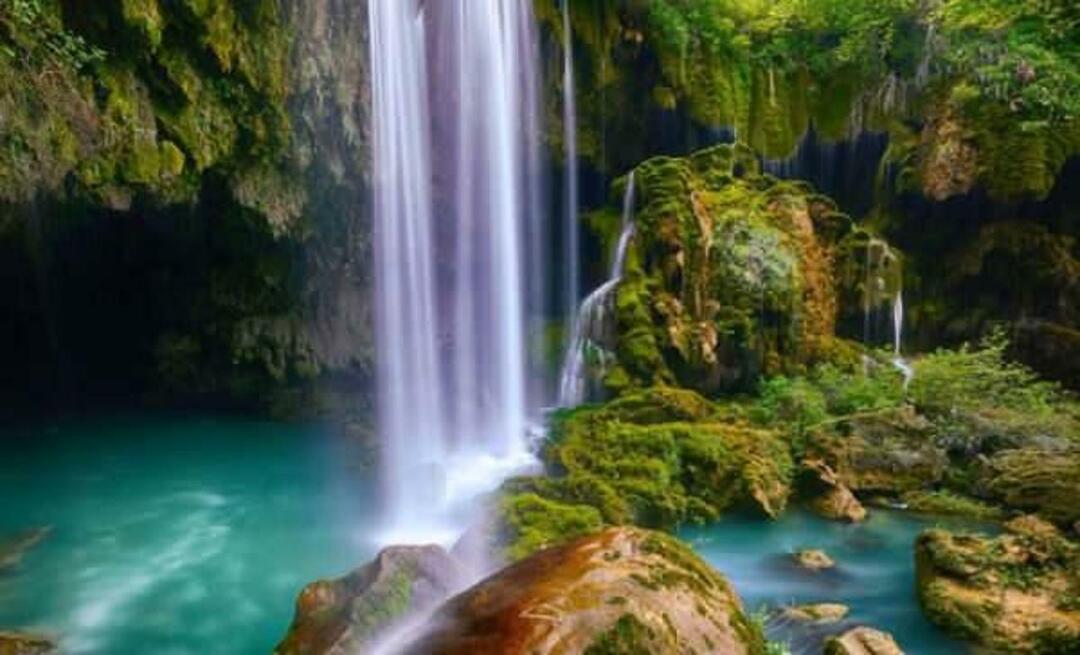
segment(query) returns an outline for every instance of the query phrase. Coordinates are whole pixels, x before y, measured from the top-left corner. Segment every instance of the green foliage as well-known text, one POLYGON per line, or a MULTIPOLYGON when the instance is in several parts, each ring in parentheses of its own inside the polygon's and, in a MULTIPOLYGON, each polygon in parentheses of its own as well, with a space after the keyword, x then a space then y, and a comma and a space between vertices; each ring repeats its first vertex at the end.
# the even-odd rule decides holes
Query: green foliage
POLYGON ((957 350, 941 350, 919 359, 915 366, 915 378, 910 389, 912 399, 918 408, 932 416, 949 416, 960 410, 973 411, 989 407, 1021 412, 1033 418, 1046 417, 1054 413, 1055 406, 1063 400, 1061 391, 1055 384, 1039 380, 1035 373, 1023 365, 1010 361, 1006 356, 1008 337, 1002 329, 992 331, 975 349, 966 344, 957 350))
POLYGON ((7 38, 0 42, 0 55, 14 60, 21 56, 37 59, 47 59, 76 70, 80 70, 105 59, 106 53, 99 48, 91 45, 81 36, 65 28, 60 20, 56 5, 52 0, 7 0, 0 8, 0 22, 7 30, 7 38))
POLYGON ((903 495, 902 499, 911 511, 928 514, 950 516, 958 516, 978 519, 991 520, 1000 519, 1003 514, 1001 510, 978 500, 944 490, 930 492, 914 491, 903 495))

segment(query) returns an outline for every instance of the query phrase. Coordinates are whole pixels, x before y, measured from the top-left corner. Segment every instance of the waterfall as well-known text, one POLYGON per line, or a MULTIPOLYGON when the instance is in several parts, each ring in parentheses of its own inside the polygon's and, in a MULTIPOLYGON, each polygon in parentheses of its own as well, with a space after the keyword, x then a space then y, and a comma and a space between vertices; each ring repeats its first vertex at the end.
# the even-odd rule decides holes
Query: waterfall
POLYGON ((564 228, 563 245, 566 274, 563 293, 564 308, 568 327, 576 322, 577 306, 580 288, 580 264, 579 260, 580 238, 578 219, 579 193, 579 177, 576 140, 577 126, 574 68, 573 37, 568 0, 562 0, 563 42, 563 137, 565 154, 564 209, 564 228))
POLYGON ((628 176, 623 202, 621 230, 614 255, 609 279, 585 298, 577 315, 570 344, 565 357, 560 377, 559 406, 566 407, 578 405, 585 401, 587 389, 589 348, 596 343, 605 343, 611 341, 610 308, 615 290, 621 280, 630 243, 634 233, 633 217, 635 197, 634 172, 628 176))
POLYGON ((904 321, 904 303, 902 290, 898 289, 893 300, 893 331, 894 349, 893 366, 903 375, 904 387, 906 390, 914 378, 914 370, 902 354, 903 327, 904 321))
POLYGON ((528 0, 443 0, 435 4, 410 0, 369 0, 373 81, 376 285, 375 290, 379 430, 382 444, 382 471, 391 531, 397 541, 444 540, 461 528, 460 516, 470 499, 492 487, 528 459, 525 437, 527 408, 525 334, 527 286, 524 279, 538 253, 524 246, 538 228, 536 176, 539 163, 535 100, 535 38, 528 0))

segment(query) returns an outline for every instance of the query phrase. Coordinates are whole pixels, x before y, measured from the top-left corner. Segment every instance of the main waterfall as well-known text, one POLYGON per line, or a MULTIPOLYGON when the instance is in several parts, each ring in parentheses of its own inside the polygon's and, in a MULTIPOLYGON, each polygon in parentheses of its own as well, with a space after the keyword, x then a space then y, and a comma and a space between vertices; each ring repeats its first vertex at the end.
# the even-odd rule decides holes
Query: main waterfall
POLYGON ((379 430, 382 443, 382 471, 395 540, 428 539, 455 524, 454 513, 529 459, 525 441, 527 405, 526 311, 537 291, 535 281, 526 285, 524 271, 534 275, 542 257, 538 178, 537 44, 528 0, 369 0, 374 102, 374 130, 376 325, 379 430))

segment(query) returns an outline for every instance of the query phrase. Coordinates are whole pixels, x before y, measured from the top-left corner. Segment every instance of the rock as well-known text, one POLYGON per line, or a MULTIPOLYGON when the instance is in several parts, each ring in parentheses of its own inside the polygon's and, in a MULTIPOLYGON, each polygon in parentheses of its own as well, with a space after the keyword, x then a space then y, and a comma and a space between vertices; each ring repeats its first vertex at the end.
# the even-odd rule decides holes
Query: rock
POLYGON ((892 636, 887 633, 866 627, 857 627, 827 641, 825 647, 825 655, 904 655, 902 651, 892 636))
POLYGON ((0 631, 0 655, 46 655, 58 652, 57 644, 47 637, 22 633, 0 631))
POLYGON ((835 472, 837 481, 857 493, 896 495, 909 491, 923 489, 941 482, 949 463, 946 452, 935 444, 933 426, 910 407, 902 408, 854 417, 810 433, 807 449, 808 458, 821 460, 835 472))
POLYGON ((1037 513, 1062 526, 1069 526, 1080 519, 1080 505, 1077 501, 1080 496, 1080 448, 1074 446, 1065 450, 1055 449, 1031 448, 1005 451, 991 458, 988 469, 984 473, 986 490, 990 495, 1009 507, 1037 513))
POLYGON ((563 546, 545 550, 506 569, 447 602, 430 622, 429 631, 406 649, 406 653, 430 655, 498 655, 600 652, 641 652, 666 653, 687 652, 737 654, 763 652, 764 642, 760 631, 744 614, 739 600, 724 578, 701 561, 690 549, 669 536, 633 528, 612 528, 563 546))
POLYGON ((817 603, 785 607, 781 612, 782 616, 792 620, 803 622, 814 622, 827 623, 838 622, 847 616, 850 610, 846 605, 834 603, 817 603))
POLYGON ((800 481, 800 491, 811 497, 810 507, 816 513, 826 518, 854 522, 859 522, 866 518, 868 512, 850 490, 840 482, 833 470, 821 460, 808 460, 803 464, 804 472, 800 481))
POLYGON ((51 533, 52 528, 47 526, 30 529, 4 540, 0 540, 0 571, 18 566, 26 552, 35 547, 51 533))
POLYGON ((372 562, 340 579, 313 582, 306 587, 298 597, 294 619, 284 639, 274 650, 276 655, 354 652, 360 651, 406 615, 432 608, 460 587, 462 576, 458 563, 439 546, 395 546, 383 550, 372 562))
POLYGON ((1050 524, 1035 517, 1022 517, 1006 524, 1007 533, 995 538, 930 530, 920 535, 916 543, 916 560, 919 598, 927 618, 952 634, 990 648, 1012 653, 1063 653, 1080 652, 1080 608, 1076 600, 1080 582, 1080 546, 1068 540, 1050 524))
POLYGON ((835 562, 824 551, 815 549, 808 549, 795 552, 792 557, 795 564, 801 568, 812 571, 820 571, 835 568, 835 562))
POLYGON ((683 158, 655 157, 634 169, 638 201, 635 218, 636 231, 624 276, 616 291, 614 365, 607 368, 604 381, 610 392, 664 384, 710 393, 750 386, 761 376, 788 373, 825 355, 834 337, 837 305, 834 265, 835 238, 850 228, 851 220, 838 212, 835 202, 814 193, 806 183, 782 181, 761 174, 755 156, 746 146, 724 144, 705 149, 683 158))

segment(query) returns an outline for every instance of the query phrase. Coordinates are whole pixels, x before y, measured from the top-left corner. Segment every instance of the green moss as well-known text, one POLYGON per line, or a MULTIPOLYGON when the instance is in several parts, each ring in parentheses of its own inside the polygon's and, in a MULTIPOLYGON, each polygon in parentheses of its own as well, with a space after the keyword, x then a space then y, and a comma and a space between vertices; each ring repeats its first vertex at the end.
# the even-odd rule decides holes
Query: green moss
POLYGON ((571 505, 544 498, 534 493, 519 493, 504 496, 501 501, 501 514, 504 524, 507 556, 512 562, 521 559, 537 551, 598 530, 603 524, 600 512, 587 505, 571 505))
POLYGON ((985 520, 994 520, 1002 518, 1003 514, 1002 510, 975 499, 958 495, 948 491, 913 491, 903 495, 902 499, 911 511, 928 514, 939 515, 959 516, 985 520))
POLYGON ((623 614, 610 629, 599 635, 585 651, 586 655, 648 655, 654 652, 654 634, 652 629, 631 614, 623 614))

